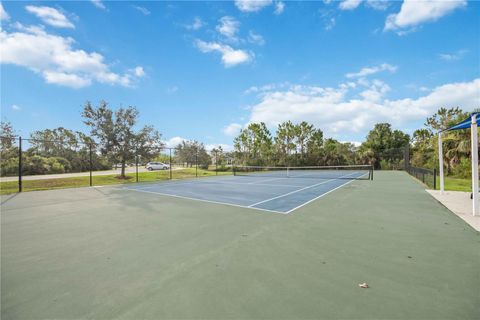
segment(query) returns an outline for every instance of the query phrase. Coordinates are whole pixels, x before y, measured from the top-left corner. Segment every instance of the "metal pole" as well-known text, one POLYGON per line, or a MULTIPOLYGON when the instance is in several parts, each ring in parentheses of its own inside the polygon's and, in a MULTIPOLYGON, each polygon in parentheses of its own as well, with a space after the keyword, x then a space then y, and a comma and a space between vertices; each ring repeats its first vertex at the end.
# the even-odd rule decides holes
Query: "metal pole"
POLYGON ((218 162, 217 151, 215 151, 215 170, 217 176, 218 174, 218 162))
POLYGON ((473 202, 472 206, 473 212, 473 216, 478 215, 479 213, 479 182, 478 159, 478 135, 477 118, 477 114, 473 114, 471 120, 471 142, 472 164, 472 182, 473 202))
POLYGON ((22 192, 22 155, 22 139, 23 138, 19 137, 19 159, 18 176, 18 184, 19 192, 22 192))
POLYGON ((436 190, 436 179, 437 171, 435 167, 433 170, 433 189, 436 190))
POLYGON ((94 185, 93 184, 92 172, 93 168, 92 151, 92 146, 93 145, 89 144, 89 159, 90 163, 89 168, 89 178, 90 186, 94 185))
POLYGON ((136 148, 135 153, 135 157, 136 173, 136 182, 139 182, 138 171, 138 152, 136 151, 138 151, 136 148))
POLYGON ((195 165, 196 163, 195 169, 196 177, 198 177, 198 149, 196 150, 195 159, 195 165))
POLYGON ((169 166, 170 176, 170 180, 172 180, 172 148, 169 148, 169 166))
POLYGON ((443 154, 443 147, 442 138, 442 134, 439 130, 438 135, 438 146, 439 166, 440 186, 440 192, 443 193, 444 191, 444 173, 443 154))

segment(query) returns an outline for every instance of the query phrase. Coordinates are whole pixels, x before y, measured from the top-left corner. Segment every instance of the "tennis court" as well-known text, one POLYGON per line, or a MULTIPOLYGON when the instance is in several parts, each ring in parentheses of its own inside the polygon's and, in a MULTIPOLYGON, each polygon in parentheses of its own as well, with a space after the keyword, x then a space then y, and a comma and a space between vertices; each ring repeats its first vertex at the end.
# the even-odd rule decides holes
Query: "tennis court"
POLYGON ((170 181, 161 183, 125 186, 122 190, 139 192, 190 199, 272 212, 288 214, 310 202, 319 198, 355 180, 371 180, 373 170, 371 166, 345 166, 323 167, 237 167, 234 176, 223 176, 186 181, 170 181))
MULTIPOLYGON (((20 193, 1 197, 1 319, 340 319, 479 319, 480 305, 478 268, 480 264, 479 233, 445 208, 424 191, 425 187, 403 172, 375 172, 374 181, 344 178, 337 172, 336 184, 327 181, 328 188, 313 185, 330 180, 326 176, 314 179, 261 170, 236 176, 201 179, 160 184, 68 189, 20 193), (255 201, 298 190, 305 186, 316 192, 308 197, 300 190, 303 205, 290 214, 276 214, 249 208, 255 201), (260 191, 261 197, 237 203, 231 195, 227 200, 217 195, 215 199, 230 203, 220 204, 197 198, 220 192, 246 198, 260 191), (363 282, 369 283, 368 290, 358 287, 363 282), (314 201, 307 200, 322 194, 326 195, 314 201)), ((289 196, 289 205, 276 203, 275 211, 286 213, 295 205, 289 196)))

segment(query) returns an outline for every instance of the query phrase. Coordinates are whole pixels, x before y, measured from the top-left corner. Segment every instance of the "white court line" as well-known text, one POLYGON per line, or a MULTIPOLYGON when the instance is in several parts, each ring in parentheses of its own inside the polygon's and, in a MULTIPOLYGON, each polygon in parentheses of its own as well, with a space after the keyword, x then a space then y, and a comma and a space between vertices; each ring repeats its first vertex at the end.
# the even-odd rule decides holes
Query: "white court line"
MULTIPOLYGON (((303 187, 303 185, 299 185, 281 184, 267 184, 255 183, 255 185, 264 186, 284 187, 303 187)), ((217 184, 229 184, 240 185, 244 185, 249 186, 247 185, 252 185, 252 183, 246 183, 228 182, 223 182, 209 181, 206 183, 217 184)))
POLYGON ((251 208, 247 206, 239 205, 230 203, 215 201, 208 200, 196 198, 187 197, 183 196, 175 195, 164 193, 150 191, 134 189, 124 188, 120 188, 116 190, 120 190, 124 191, 126 190, 139 192, 143 193, 147 193, 160 195, 165 196, 177 198, 190 200, 203 202, 217 204, 243 208, 249 209, 253 209, 263 211, 280 214, 287 214, 284 212, 259 208, 251 208))
POLYGON ((246 184, 260 184, 257 182, 265 182, 278 180, 285 179, 289 179, 289 177, 281 177, 277 178, 274 178, 262 180, 248 183, 246 184))
POLYGON ((280 198, 306 190, 323 184, 340 179, 340 178, 344 178, 352 175, 354 173, 350 173, 352 174, 345 175, 338 178, 332 179, 325 181, 309 186, 287 193, 265 200, 249 205, 248 207, 253 207, 260 204, 274 200, 280 198))
MULTIPOLYGON (((294 208, 293 208, 286 212, 286 214, 289 214, 295 210, 296 210, 318 199, 346 185, 356 180, 350 180, 345 183, 339 186, 324 193, 302 204, 294 208)), ((364 175, 357 177, 360 178, 364 176, 368 174, 364 174, 364 175)))
MULTIPOLYGON (((207 181, 203 180, 205 181, 193 181, 177 183, 169 182, 163 182, 140 187, 134 189, 140 190, 158 187, 177 185, 192 185, 201 183, 218 184, 224 184, 245 185, 251 185, 251 183, 246 183, 230 182, 225 180, 219 181, 210 181, 212 180, 207 181)), ((263 186, 284 187, 305 187, 302 185, 279 184, 264 184, 256 183, 255 185, 263 186)))

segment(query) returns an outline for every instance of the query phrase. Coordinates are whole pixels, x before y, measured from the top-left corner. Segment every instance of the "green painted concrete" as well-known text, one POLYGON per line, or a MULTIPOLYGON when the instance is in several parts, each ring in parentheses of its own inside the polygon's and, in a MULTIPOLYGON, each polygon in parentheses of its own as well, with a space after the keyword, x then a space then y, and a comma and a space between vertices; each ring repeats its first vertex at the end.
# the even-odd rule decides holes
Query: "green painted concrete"
POLYGON ((88 188, 35 192, 2 197, 1 218, 1 319, 43 319, 47 318, 76 319, 153 319, 172 318, 245 319, 339 318, 348 319, 480 319, 480 235, 428 195, 419 184, 403 172, 375 172, 375 181, 356 181, 288 215, 272 214, 246 209, 105 188, 88 188), (358 288, 360 282, 368 282, 370 289, 358 288))

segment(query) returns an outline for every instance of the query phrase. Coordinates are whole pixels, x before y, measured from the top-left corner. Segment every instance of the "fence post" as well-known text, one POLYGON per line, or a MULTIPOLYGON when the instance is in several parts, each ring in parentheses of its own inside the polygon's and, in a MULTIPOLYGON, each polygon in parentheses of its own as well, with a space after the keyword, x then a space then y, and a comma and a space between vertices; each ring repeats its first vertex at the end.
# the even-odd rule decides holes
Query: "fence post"
POLYGON ((436 190, 436 179, 437 171, 435 167, 433 170, 433 189, 436 190))
POLYGON ((172 148, 169 148, 169 166, 170 180, 172 180, 172 148))
POLYGON ((22 139, 23 138, 19 137, 19 158, 18 175, 18 184, 19 192, 22 192, 22 155, 22 139))
POLYGON ((408 145, 404 147, 404 169, 407 171, 410 166, 410 156, 409 145, 408 145))
POLYGON ((135 157, 136 173, 136 180, 137 184, 139 182, 138 173, 138 151, 136 147, 135 152, 135 157))
POLYGON ((215 170, 217 176, 218 174, 218 162, 217 151, 215 151, 215 170))
POLYGON ((195 159, 195 172, 197 178, 198 176, 198 149, 196 150, 195 159))
POLYGON ((93 186, 93 182, 92 173, 93 168, 92 151, 92 145, 90 142, 89 147, 89 182, 90 186, 93 186))

